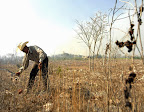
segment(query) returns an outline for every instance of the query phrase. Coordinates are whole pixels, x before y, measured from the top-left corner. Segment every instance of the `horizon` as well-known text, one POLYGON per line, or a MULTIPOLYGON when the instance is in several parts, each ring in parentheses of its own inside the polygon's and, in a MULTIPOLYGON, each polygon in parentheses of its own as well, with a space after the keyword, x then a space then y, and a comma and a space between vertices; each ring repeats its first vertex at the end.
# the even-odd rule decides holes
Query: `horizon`
MULTIPOLYGON (((1 30, 0 36, 2 39, 0 46, 0 55, 5 55, 11 53, 16 54, 16 48, 17 46, 20 42, 29 41, 29 45, 36 45, 42 48, 47 54, 47 55, 51 55, 60 53, 65 52, 76 54, 88 55, 88 50, 86 46, 80 41, 75 38, 77 33, 73 30, 77 27, 76 20, 81 21, 86 21, 90 19, 90 17, 94 17, 95 13, 99 11, 101 11, 104 15, 104 13, 108 14, 109 10, 109 9, 114 7, 115 0, 108 1, 100 0, 102 1, 84 0, 86 1, 81 0, 69 1, 63 0, 59 1, 53 0, 54 1, 46 0, 41 1, 39 0, 21 0, 23 1, 16 0, 10 1, 12 0, 8 0, 4 1, 0 1, 0 16, 1 14, 0 22, 0 32, 1 30)), ((122 22, 116 22, 115 26, 117 26, 125 30, 126 30, 130 27, 126 24, 130 24, 127 18, 126 20, 122 20, 122 22)), ((119 40, 119 36, 121 36, 124 34, 121 32, 115 31, 114 38, 119 40)), ((122 4, 119 0, 118 3, 118 7, 121 3, 122 4)), ((23 55, 22 53, 18 53, 17 55, 23 55)), ((142 29, 144 29, 144 26, 142 26, 142 29)), ((106 43, 106 39, 105 42, 103 43, 106 43)), ((142 34, 143 36, 143 31, 142 34)))

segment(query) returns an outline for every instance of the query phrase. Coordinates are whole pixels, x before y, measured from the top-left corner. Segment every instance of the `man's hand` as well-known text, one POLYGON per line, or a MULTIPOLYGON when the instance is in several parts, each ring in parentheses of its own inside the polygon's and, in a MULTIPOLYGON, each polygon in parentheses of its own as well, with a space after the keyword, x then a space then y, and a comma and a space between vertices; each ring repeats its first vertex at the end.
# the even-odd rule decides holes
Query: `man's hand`
POLYGON ((38 66, 40 70, 42 67, 42 62, 40 62, 38 66))
POLYGON ((16 76, 20 76, 20 74, 22 73, 18 72, 17 71, 16 76))

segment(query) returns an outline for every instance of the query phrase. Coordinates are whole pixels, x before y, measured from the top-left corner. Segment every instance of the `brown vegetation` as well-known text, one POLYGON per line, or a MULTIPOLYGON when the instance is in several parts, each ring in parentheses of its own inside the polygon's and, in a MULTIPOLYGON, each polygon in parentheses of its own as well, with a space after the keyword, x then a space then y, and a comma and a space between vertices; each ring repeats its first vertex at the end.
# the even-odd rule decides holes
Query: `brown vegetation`
MULTIPOLYGON (((42 83, 40 83, 40 87, 38 89, 39 77, 37 76, 34 86, 30 94, 25 94, 25 90, 29 76, 29 74, 31 67, 29 67, 21 76, 19 81, 13 82, 10 78, 9 73, 1 70, 0 73, 0 92, 1 90, 0 97, 0 110, 4 112, 7 111, 29 112, 34 111, 40 112, 47 111, 54 111, 65 112, 70 111, 79 112, 77 111, 86 112, 100 112, 107 111, 107 70, 103 63, 104 63, 102 59, 96 59, 95 68, 95 72, 90 72, 88 66, 88 61, 86 60, 81 61, 71 60, 60 61, 50 62, 49 67, 49 71, 50 87, 51 91, 50 95, 42 91, 42 83)), ((111 66, 111 76, 109 86, 110 86, 109 95, 109 109, 111 112, 122 111, 124 112, 129 111, 129 107, 125 107, 125 94, 124 96, 125 81, 129 76, 129 66, 131 63, 131 59, 112 59, 111 66)), ((142 77, 144 72, 143 66, 141 60, 135 60, 136 79, 131 84, 132 87, 131 92, 131 102, 135 110, 141 112, 144 110, 144 96, 143 81, 142 77)), ((2 65, 1 68, 6 68, 14 72, 17 70, 16 65, 2 65)))

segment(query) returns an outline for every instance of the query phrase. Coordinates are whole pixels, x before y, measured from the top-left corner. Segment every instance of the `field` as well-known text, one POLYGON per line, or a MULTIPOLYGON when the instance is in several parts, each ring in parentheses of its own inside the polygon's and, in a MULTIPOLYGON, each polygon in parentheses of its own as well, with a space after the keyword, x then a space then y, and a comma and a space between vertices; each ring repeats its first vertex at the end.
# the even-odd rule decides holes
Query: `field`
MULTIPOLYGON (((112 59, 110 63, 110 68, 107 63, 103 63, 105 62, 101 59, 95 59, 95 63, 94 71, 89 71, 88 64, 88 60, 74 60, 52 61, 49 62, 49 71, 50 89, 50 93, 43 92, 43 84, 41 80, 40 85, 38 87, 39 81, 39 72, 36 78, 35 83, 32 90, 30 94, 25 94, 25 89, 26 89, 29 76, 32 67, 32 63, 28 68, 28 69, 23 72, 18 80, 11 79, 10 73, 0 69, 0 110, 3 112, 104 112, 108 111, 113 112, 128 112, 131 110, 127 107, 125 107, 125 98, 124 93, 125 83, 125 79, 129 76, 130 72, 129 68, 131 64, 131 59, 112 59), (111 75, 108 80, 108 74, 111 75), (107 90, 109 86, 109 91, 107 90)), ((144 67, 139 59, 135 60, 134 61, 136 77, 132 84, 132 88, 130 92, 130 99, 129 99, 132 103, 133 109, 132 111, 140 112, 144 112, 144 79, 142 79, 144 72, 144 67)), ((14 72, 18 71, 18 67, 15 65, 10 64, 6 65, 1 65, 0 68, 5 68, 14 72)))

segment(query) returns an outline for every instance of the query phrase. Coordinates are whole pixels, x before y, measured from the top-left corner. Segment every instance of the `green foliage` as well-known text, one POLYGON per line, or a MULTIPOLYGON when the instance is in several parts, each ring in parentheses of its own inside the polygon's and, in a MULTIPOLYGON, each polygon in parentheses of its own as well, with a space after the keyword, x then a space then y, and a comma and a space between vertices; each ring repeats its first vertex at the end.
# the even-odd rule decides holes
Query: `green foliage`
POLYGON ((141 59, 141 57, 139 56, 135 56, 134 59, 141 59))
POLYGON ((57 74, 60 74, 62 71, 61 67, 59 66, 57 70, 57 74))

